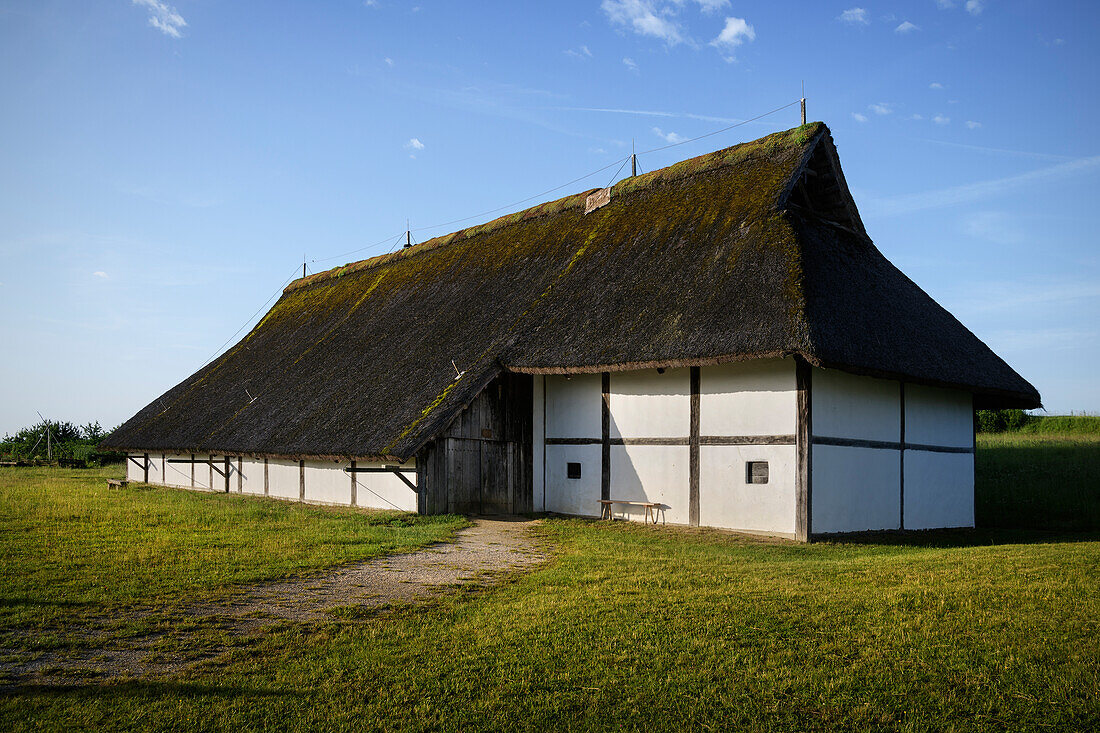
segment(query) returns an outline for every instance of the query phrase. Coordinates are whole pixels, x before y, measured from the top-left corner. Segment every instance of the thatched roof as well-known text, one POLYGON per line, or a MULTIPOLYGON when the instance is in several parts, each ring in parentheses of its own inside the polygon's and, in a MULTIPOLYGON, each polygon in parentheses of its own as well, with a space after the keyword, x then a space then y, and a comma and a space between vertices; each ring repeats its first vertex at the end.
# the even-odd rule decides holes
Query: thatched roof
POLYGON ((298 456, 407 458, 438 433, 502 370, 536 373, 602 371, 799 355, 815 365, 972 391, 978 406, 1039 406, 1037 391, 880 254, 866 235, 839 168, 830 132, 823 123, 814 123, 689 160, 615 184, 610 204, 585 215, 585 192, 385 255, 294 281, 253 331, 225 354, 150 404, 118 429, 107 442, 112 448, 298 456), (465 374, 456 380, 452 359, 465 374))

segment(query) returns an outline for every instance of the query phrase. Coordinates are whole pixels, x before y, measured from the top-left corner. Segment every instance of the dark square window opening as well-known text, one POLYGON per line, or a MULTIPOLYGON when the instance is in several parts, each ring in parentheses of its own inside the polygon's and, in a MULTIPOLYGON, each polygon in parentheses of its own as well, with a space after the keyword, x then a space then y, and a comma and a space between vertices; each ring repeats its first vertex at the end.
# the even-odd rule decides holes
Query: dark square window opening
POLYGON ((572 479, 580 479, 582 474, 580 462, 567 462, 567 478, 572 479))
POLYGON ((769 465, 767 461, 748 461, 746 464, 746 483, 753 484, 767 484, 769 480, 769 465))

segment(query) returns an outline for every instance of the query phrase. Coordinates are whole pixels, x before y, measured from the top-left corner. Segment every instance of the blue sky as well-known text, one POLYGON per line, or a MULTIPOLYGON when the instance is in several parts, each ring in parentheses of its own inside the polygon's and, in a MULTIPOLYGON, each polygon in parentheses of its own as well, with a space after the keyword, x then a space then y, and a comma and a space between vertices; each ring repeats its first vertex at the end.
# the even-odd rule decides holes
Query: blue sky
MULTIPOLYGON (((1100 3, 993 0, 918 0, 874 3, 615 0, 552 3, 254 2, 215 0, 0 1, 0 311, 4 316, 0 385, 0 433, 34 422, 37 409, 51 418, 117 424, 216 354, 307 259, 312 272, 388 250, 409 218, 419 241, 463 226, 423 229, 500 208, 600 168, 630 153, 707 133, 796 100, 805 80, 809 118, 828 122, 867 229, 884 254, 1038 387, 1050 411, 1099 411, 1100 262, 1094 216, 1100 176, 1100 144, 1097 140, 1100 3)), ((797 106, 717 136, 639 157, 643 171, 798 124, 797 106)), ((609 184, 615 167, 532 201, 609 184)))

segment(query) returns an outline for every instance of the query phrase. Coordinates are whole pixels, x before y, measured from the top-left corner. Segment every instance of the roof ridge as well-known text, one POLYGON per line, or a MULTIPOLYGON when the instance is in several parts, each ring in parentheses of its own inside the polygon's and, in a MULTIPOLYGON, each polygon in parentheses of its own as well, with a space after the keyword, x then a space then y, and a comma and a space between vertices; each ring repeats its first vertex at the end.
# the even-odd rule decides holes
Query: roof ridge
MULTIPOLYGON (((758 151, 769 151, 780 145, 806 145, 809 152, 829 129, 825 122, 815 121, 679 161, 668 166, 619 181, 611 187, 613 195, 619 186, 618 196, 628 195, 647 188, 655 182, 679 180, 737 165, 758 151), (748 153, 743 157, 730 155, 740 152, 748 153)), ((367 271, 394 261, 422 255, 448 245, 462 242, 477 234, 494 230, 530 219, 539 218, 582 206, 589 194, 603 189, 594 188, 546 202, 475 225, 437 236, 407 248, 355 261, 294 280, 283 289, 285 293, 355 272, 367 271)))

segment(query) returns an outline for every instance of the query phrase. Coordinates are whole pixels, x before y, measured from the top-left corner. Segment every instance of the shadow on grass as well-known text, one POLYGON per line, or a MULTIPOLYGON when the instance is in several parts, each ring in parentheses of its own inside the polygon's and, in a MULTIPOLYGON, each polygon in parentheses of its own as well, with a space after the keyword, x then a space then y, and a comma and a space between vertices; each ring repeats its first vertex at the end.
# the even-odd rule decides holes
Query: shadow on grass
POLYGON ((962 528, 958 529, 912 530, 833 534, 815 537, 815 543, 828 543, 909 547, 947 548, 1031 544, 1056 544, 1100 541, 1100 531, 1072 532, 1042 529, 962 528))
POLYGON ((4 598, 0 597, 0 608, 7 608, 29 606, 37 607, 46 606, 61 608, 82 608, 97 605, 93 603, 84 601, 51 600, 42 598, 12 597, 4 598))
POLYGON ((93 682, 50 685, 36 684, 21 685, 15 684, 0 688, 0 697, 28 697, 93 696, 99 698, 122 697, 146 698, 167 697, 187 698, 192 697, 213 697, 225 699, 244 697, 303 697, 307 695, 306 691, 249 687, 230 685, 222 686, 196 683, 141 681, 134 680, 122 682, 93 682))

